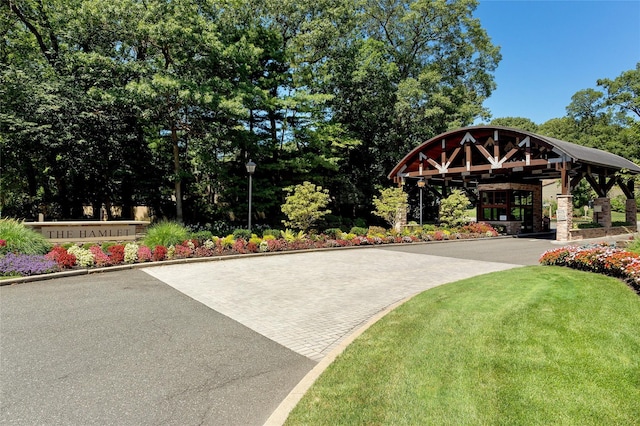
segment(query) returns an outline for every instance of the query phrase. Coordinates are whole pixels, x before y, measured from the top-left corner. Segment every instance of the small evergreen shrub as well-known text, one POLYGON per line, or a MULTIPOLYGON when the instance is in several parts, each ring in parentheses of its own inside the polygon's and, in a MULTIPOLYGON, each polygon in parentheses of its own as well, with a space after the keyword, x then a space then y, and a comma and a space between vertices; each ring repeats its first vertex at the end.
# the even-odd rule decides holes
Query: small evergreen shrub
POLYGON ((211 231, 201 230, 202 231, 193 232, 190 237, 191 239, 195 239, 196 240, 200 243, 202 243, 207 240, 211 240, 213 236, 212 232, 211 231))
POLYGON ((339 239, 343 232, 342 229, 338 228, 332 228, 324 230, 324 233, 328 238, 333 239, 339 239))
POLYGON ((369 229, 362 227, 355 226, 351 228, 349 232, 350 234, 354 234, 359 236, 363 236, 367 235, 369 229))
POLYGON ((251 238, 251 231, 247 229, 235 229, 233 232, 233 236, 235 239, 239 239, 248 240, 251 238))

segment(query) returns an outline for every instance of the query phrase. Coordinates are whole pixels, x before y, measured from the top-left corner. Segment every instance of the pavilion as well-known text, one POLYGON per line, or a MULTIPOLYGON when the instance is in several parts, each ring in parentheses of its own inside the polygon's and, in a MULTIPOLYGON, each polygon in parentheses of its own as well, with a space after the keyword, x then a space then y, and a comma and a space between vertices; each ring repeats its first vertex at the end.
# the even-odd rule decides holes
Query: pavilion
POLYGON ((464 190, 477 207, 477 220, 504 226, 508 234, 536 233, 544 230, 543 217, 542 180, 560 179, 560 193, 557 198, 557 241, 568 241, 572 239, 572 191, 584 178, 598 195, 593 204, 594 222, 599 223, 605 231, 611 228, 611 204, 607 194, 617 184, 626 198, 626 221, 636 230, 636 203, 634 193, 633 176, 640 173, 640 166, 620 156, 601 150, 584 146, 518 129, 498 126, 476 126, 461 128, 440 134, 419 145, 405 156, 387 176, 399 185, 412 180, 420 181, 438 197, 446 197, 449 191, 456 188, 464 190))

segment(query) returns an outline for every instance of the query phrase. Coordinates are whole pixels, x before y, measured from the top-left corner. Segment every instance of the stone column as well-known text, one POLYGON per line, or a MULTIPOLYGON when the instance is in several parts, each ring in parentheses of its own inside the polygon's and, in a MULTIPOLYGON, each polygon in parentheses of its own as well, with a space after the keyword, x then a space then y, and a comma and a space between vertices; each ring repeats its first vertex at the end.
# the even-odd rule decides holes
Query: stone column
POLYGON ((572 227, 572 214, 573 212, 572 195, 557 195, 557 204, 558 204, 556 213, 557 221, 557 226, 556 241, 571 241, 571 236, 570 231, 572 227))
POLYGON ((611 218, 611 206, 610 199, 605 197, 594 199, 594 222, 598 223, 606 228, 610 228, 612 223, 611 218))
POLYGON ((636 200, 634 199, 627 199, 626 202, 625 217, 625 221, 635 226, 637 226, 637 207, 636 200))

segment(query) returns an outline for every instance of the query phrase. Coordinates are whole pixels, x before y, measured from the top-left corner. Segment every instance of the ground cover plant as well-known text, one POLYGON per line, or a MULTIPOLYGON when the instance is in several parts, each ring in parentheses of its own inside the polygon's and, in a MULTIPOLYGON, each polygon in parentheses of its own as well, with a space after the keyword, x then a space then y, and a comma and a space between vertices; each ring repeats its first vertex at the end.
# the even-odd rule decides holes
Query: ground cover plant
MULTIPOLYGON (((0 262, 0 276, 32 275, 76 268, 90 268, 176 259, 195 258, 239 254, 272 252, 293 250, 372 245, 486 237, 498 235, 494 228, 485 223, 474 223, 454 228, 438 228, 430 224, 418 229, 406 229, 401 233, 379 227, 353 227, 348 233, 338 229, 330 229, 325 233, 315 234, 289 230, 264 230, 261 237, 241 228, 223 237, 214 236, 209 232, 191 232, 184 226, 170 222, 161 222, 149 228, 149 232, 142 241, 122 243, 115 242, 56 245, 44 255, 40 255, 40 259, 54 262, 54 268, 28 268, 16 269, 7 262, 4 268, 0 262)), ((0 233, 0 248, 6 248, 9 244, 0 233)), ((33 263, 36 259, 30 258, 28 262, 33 263)), ((11 264, 16 263, 13 258, 11 264)))
POLYGON ((489 274, 446 285, 424 292, 387 315, 356 340, 320 377, 289 416, 286 425, 387 424, 399 425, 436 424, 571 424, 579 425, 636 424, 640 410, 640 357, 640 298, 618 279, 560 267, 534 266, 489 274))

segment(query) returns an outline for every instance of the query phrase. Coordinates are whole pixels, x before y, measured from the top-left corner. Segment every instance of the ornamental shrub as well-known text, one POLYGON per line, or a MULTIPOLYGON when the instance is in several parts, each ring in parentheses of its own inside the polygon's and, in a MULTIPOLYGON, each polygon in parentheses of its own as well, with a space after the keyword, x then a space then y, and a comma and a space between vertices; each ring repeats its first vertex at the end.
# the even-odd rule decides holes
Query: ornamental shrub
POLYGON ((165 259, 167 255, 167 248, 161 245, 156 245, 153 251, 152 257, 153 261, 161 261, 165 259))
POLYGON ((179 244, 188 239, 189 237, 189 232, 187 228, 182 225, 175 222, 162 221, 151 226, 147 231, 147 233, 143 241, 143 244, 149 247, 154 247, 157 245, 169 246, 179 244))
POLYGON ((84 248, 76 245, 74 245, 66 249, 68 253, 75 255, 76 261, 77 266, 84 267, 84 268, 88 267, 92 267, 94 264, 94 257, 90 250, 84 248))
POLYGON ((150 248, 146 246, 142 245, 138 249, 137 257, 139 262, 146 262, 151 260, 152 258, 152 253, 150 248))
POLYGON ((251 231, 247 229, 235 229, 233 232, 233 236, 236 240, 237 239, 241 238, 245 240, 249 240, 251 237, 251 231))
POLYGON ((380 197, 374 196, 373 201, 375 209, 372 213, 384 219, 393 229, 398 230, 401 222, 406 212, 408 196, 401 187, 380 189, 380 197))
POLYGON ((134 243, 127 243, 124 247, 124 255, 123 259, 125 263, 130 264, 135 263, 138 259, 138 252, 139 248, 138 244, 134 243))
POLYGON ((329 228, 324 231, 324 234, 329 238, 334 240, 340 238, 343 232, 340 228, 329 228))
POLYGON ((0 254, 5 254, 11 252, 25 254, 36 254, 43 255, 48 253, 52 245, 42 235, 27 227, 23 223, 13 219, 0 219, 0 239, 5 241, 4 245, 0 245, 0 254))
POLYGON ((191 238, 196 240, 201 244, 207 240, 211 240, 213 236, 212 232, 208 231, 196 231, 198 232, 194 232, 191 234, 191 238))
POLYGON ((117 244, 112 246, 108 247, 108 251, 110 256, 110 263, 113 265, 118 265, 124 262, 124 245, 120 244, 117 244))
POLYGON ((285 202, 281 207, 282 212, 287 216, 288 220, 283 220, 284 225, 290 227, 307 232, 320 219, 332 211, 326 208, 330 200, 329 191, 312 183, 306 181, 301 184, 291 187, 285 188, 287 195, 285 198, 285 202))
POLYGON ((94 245, 89 248, 89 251, 93 254, 95 265, 99 267, 104 267, 110 265, 110 257, 104 252, 100 246, 94 245))
POLYGON ((355 226, 351 228, 349 232, 351 234, 355 234, 359 236, 363 236, 367 235, 368 231, 368 229, 364 227, 359 227, 355 226))
POLYGON ((470 202, 466 195, 457 189, 452 191, 450 196, 441 200, 440 204, 439 215, 440 223, 446 226, 452 227, 456 227, 464 225, 468 223, 468 220, 466 216, 466 209, 470 202))
POLYGON ((69 269, 74 267, 76 263, 76 259, 75 255, 67 252, 67 249, 61 246, 55 246, 50 252, 45 255, 46 259, 55 261, 61 269, 69 269))

